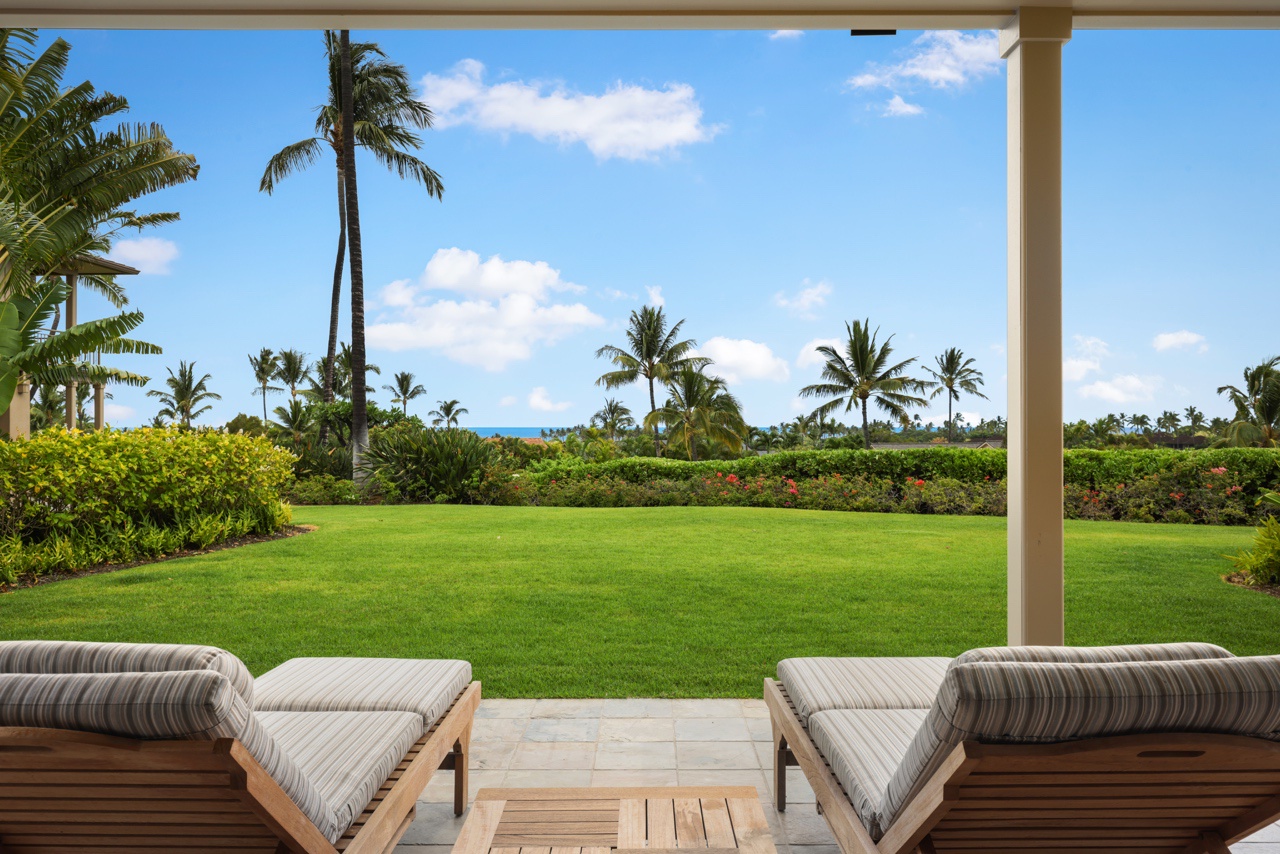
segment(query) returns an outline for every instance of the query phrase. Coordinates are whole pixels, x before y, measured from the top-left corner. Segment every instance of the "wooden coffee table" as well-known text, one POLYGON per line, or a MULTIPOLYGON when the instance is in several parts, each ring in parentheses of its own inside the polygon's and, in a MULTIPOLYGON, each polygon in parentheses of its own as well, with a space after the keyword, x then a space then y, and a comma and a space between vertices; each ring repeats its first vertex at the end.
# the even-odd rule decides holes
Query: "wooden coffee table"
POLYGON ((777 854, 755 787, 663 787, 649 788, 480 789, 452 854, 653 854, 693 848, 717 854, 777 854))

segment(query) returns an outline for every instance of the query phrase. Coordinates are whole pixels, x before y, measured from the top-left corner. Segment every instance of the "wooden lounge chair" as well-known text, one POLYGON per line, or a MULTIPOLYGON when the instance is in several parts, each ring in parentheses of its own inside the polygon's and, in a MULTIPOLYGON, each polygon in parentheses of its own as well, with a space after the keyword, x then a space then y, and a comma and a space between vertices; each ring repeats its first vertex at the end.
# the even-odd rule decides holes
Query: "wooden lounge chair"
POLYGON ((1141 647, 975 650, 947 664, 890 664, 874 659, 790 659, 779 666, 779 680, 764 681, 775 743, 775 791, 779 810, 786 807, 786 767, 799 765, 815 793, 818 804, 844 854, 946 854, 952 852, 1226 854, 1229 845, 1280 819, 1280 657, 1238 658, 1208 644, 1141 647), (938 695, 928 709, 910 706, 935 678, 938 695))
POLYGON ((123 645, 52 649, 42 658, 0 643, 0 725, 0 754, 0 850, 7 854, 98 854, 148 851, 381 854, 392 851, 412 821, 418 797, 437 768, 454 769, 455 813, 466 807, 468 742, 481 691, 464 662, 333 659, 302 659, 280 666, 285 677, 306 674, 308 690, 300 690, 292 678, 259 678, 263 696, 250 708, 253 680, 235 658, 212 648, 147 646, 143 656, 123 645), (445 677, 435 687, 420 681, 401 686, 369 676, 380 664, 400 673, 433 673, 445 677), (356 671, 378 683, 362 694, 350 686, 356 671), (259 711, 261 699, 276 709, 259 711), (419 709, 434 715, 428 724, 419 709))

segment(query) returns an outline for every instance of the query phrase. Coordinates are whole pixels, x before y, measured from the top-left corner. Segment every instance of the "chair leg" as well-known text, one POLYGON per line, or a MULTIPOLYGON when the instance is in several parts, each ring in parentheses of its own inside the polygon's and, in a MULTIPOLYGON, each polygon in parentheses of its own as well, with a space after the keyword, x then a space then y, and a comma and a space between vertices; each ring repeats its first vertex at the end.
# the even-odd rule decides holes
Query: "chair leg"
POLYGON ((776 807, 777 811, 784 812, 786 808, 786 793, 787 769, 790 752, 786 740, 775 726, 774 735, 775 754, 774 759, 774 783, 776 807))
POLYGON ((461 816, 465 812, 467 805, 469 785, 468 773, 469 761, 469 744, 471 733, 471 727, 467 726, 453 747, 454 799, 454 805, 455 815, 461 816))

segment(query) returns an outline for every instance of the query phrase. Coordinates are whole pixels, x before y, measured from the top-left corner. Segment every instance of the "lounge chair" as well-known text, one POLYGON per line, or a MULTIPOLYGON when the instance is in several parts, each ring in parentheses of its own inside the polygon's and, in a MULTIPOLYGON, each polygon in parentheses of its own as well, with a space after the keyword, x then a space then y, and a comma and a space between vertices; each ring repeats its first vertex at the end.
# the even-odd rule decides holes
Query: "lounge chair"
POLYGON ((0 850, 8 854, 89 854, 142 851, 383 854, 392 850, 412 821, 418 797, 437 768, 454 768, 455 813, 466 808, 468 742, 481 691, 466 662, 383 659, 293 659, 255 680, 237 657, 213 647, 24 641, 0 643, 0 850))
POLYGON ((778 680, 766 679, 764 690, 773 728, 777 808, 786 809, 786 767, 800 765, 820 808, 844 854, 901 854, 947 852, 1140 852, 1144 854, 1215 854, 1280 818, 1280 656, 1245 658, 1207 643, 1098 648, 1021 647, 972 650, 955 659, 789 659, 778 664, 778 680))

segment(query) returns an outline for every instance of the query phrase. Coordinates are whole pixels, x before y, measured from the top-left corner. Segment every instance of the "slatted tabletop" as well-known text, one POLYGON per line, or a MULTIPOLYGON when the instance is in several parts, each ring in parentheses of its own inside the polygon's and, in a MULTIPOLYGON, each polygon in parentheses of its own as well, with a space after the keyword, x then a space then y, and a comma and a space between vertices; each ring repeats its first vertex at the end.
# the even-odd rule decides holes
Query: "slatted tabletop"
POLYGON ((644 854, 702 849, 703 854, 777 854, 755 787, 665 787, 647 788, 480 789, 453 850, 453 854, 644 854))

